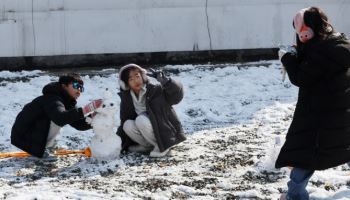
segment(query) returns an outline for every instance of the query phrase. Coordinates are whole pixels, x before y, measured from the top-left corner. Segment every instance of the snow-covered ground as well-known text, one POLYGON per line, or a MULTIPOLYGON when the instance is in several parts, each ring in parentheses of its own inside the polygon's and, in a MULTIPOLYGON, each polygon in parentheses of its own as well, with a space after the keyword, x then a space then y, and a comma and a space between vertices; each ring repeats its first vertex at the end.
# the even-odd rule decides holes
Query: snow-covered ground
MULTIPOLYGON (((176 109, 186 131, 188 140, 173 149, 173 156, 159 159, 150 158, 146 155, 136 154, 123 155, 120 160, 98 163, 92 159, 80 156, 59 157, 57 160, 28 158, 20 159, 9 158, 0 160, 0 199, 276 199, 285 191, 289 173, 289 169, 274 169, 274 163, 293 115, 297 96, 297 88, 291 85, 288 80, 282 83, 279 65, 276 61, 272 62, 249 63, 237 65, 194 65, 165 66, 173 78, 182 82, 185 88, 185 97, 176 109)), ((19 150, 10 144, 10 131, 16 115, 24 105, 40 94, 43 86, 49 82, 57 80, 57 74, 38 71, 29 72, 0 72, 0 146, 0 152, 15 151, 19 150)), ((324 200, 329 199, 350 199, 350 169, 346 165, 315 173, 308 187, 312 199, 324 200)), ((80 106, 93 99, 101 97, 105 88, 110 88, 115 98, 119 103, 116 69, 108 69, 101 71, 90 71, 83 78, 86 90, 78 101, 80 106)), ((93 135, 92 131, 80 132, 66 125, 58 139, 58 147, 70 149, 83 149, 88 146, 93 135)))

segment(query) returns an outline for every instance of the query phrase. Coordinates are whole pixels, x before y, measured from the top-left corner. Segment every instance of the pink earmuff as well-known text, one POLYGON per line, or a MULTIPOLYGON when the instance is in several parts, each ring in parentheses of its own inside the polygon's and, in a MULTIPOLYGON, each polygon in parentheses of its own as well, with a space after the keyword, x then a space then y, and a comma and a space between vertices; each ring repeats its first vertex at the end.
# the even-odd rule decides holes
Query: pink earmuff
POLYGON ((294 21, 294 26, 300 40, 300 41, 304 43, 308 41, 314 37, 314 33, 312 29, 309 27, 305 25, 304 20, 304 14, 307 9, 308 8, 306 8, 299 11, 294 18, 293 23, 294 21))

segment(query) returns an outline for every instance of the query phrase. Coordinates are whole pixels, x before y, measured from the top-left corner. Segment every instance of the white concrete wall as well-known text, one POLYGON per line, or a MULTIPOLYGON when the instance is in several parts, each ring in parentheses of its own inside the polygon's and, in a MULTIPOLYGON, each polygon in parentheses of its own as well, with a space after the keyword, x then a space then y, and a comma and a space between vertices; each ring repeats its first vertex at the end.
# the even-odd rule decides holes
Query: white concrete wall
POLYGON ((36 56, 86 54, 152 52, 177 51, 238 49, 275 47, 279 44, 288 44, 293 42, 294 38, 291 22, 296 11, 304 7, 314 5, 323 8, 338 31, 344 32, 350 35, 350 0, 344 0, 0 0, 0 57, 36 56))

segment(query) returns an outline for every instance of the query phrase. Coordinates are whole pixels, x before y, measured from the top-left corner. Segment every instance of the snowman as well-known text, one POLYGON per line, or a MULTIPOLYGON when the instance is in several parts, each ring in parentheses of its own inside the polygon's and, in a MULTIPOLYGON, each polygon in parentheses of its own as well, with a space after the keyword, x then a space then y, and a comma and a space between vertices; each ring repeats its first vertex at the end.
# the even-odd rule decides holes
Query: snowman
POLYGON ((115 114, 117 110, 117 106, 116 102, 114 102, 112 98, 112 94, 106 88, 105 96, 102 102, 102 104, 95 112, 96 115, 92 118, 87 118, 86 120, 93 128, 94 135, 91 141, 90 147, 92 156, 93 157, 100 161, 112 160, 118 158, 120 154, 121 148, 121 138, 112 130, 115 126, 115 114))

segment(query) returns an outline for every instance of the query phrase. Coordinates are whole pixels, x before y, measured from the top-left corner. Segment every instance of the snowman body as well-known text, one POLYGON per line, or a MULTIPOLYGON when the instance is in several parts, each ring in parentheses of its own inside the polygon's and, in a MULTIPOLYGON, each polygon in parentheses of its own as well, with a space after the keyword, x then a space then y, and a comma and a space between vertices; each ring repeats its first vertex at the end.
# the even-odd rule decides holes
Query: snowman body
POLYGON ((96 110, 96 115, 91 119, 87 120, 93 128, 94 135, 91 141, 90 147, 92 156, 101 161, 111 160, 119 158, 120 153, 121 149, 121 140, 119 136, 114 132, 115 123, 116 103, 110 98, 104 98, 101 107, 96 110))

